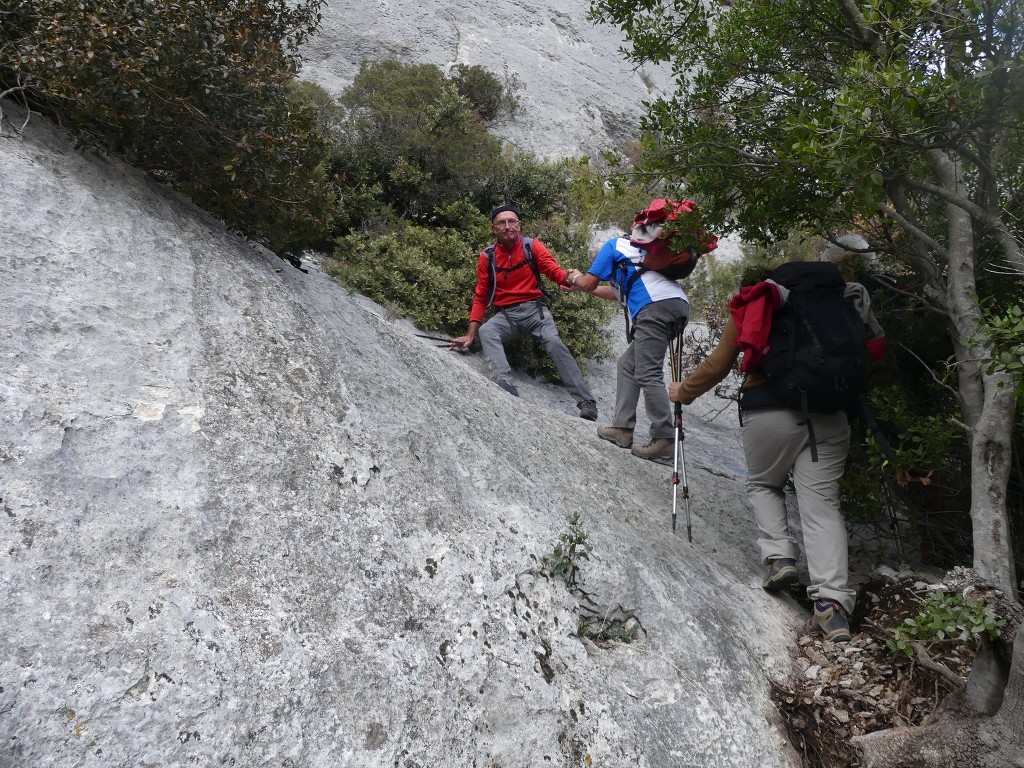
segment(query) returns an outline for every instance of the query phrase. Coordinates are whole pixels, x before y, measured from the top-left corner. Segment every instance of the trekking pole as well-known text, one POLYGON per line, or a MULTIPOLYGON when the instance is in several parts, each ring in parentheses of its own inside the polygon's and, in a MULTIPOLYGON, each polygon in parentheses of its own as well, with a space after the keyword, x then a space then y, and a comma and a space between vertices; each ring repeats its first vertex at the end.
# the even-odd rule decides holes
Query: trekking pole
POLYGON ((688 542, 692 543, 692 529, 689 505, 689 491, 686 477, 685 454, 683 448, 684 433, 682 427, 681 404, 675 403, 675 441, 676 446, 675 457, 675 463, 672 477, 673 491, 672 522, 672 531, 676 530, 676 504, 677 493, 680 482, 680 467, 682 474, 682 484, 688 542))
POLYGON ((432 341, 439 342, 443 342, 443 344, 435 345, 439 347, 451 347, 452 339, 447 339, 442 337, 423 334, 414 334, 415 336, 432 341))
MULTIPOLYGON (((685 436, 682 426, 682 403, 675 403, 674 414, 674 461, 672 479, 673 490, 672 511, 672 531, 676 531, 677 507, 677 499, 680 482, 680 468, 686 521, 688 542, 692 543, 692 529, 689 505, 689 490, 686 476, 685 455, 683 444, 685 436)), ((676 324, 674 336, 670 342, 670 362, 673 381, 682 381, 682 371, 683 331, 687 320, 683 319, 676 324)))

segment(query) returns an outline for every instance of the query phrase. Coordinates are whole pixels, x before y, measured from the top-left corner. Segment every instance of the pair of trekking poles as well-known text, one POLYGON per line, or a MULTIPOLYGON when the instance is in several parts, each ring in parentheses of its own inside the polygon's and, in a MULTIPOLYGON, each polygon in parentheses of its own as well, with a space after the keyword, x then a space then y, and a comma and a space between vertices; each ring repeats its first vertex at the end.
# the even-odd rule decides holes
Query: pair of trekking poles
MULTIPOLYGON (((674 451, 672 481, 673 490, 672 497, 672 532, 676 532, 678 493, 681 485, 685 513, 688 542, 692 543, 692 529, 689 505, 689 491, 686 474, 684 446, 685 433, 682 427, 682 404, 677 402, 674 405, 674 451)), ((670 337, 669 350, 671 373, 673 382, 683 381, 683 335, 687 322, 687 318, 677 320, 670 337)))

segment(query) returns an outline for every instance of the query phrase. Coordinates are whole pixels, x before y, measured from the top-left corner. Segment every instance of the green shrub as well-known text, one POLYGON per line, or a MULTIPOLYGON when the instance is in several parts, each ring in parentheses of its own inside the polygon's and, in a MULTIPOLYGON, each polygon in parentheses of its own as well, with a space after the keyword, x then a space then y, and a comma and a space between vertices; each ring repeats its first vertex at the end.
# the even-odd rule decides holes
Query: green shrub
MULTIPOLYGON (((494 240, 488 218, 464 201, 438 210, 437 218, 458 223, 450 227, 427 227, 392 218, 382 220, 379 226, 338 238, 333 261, 327 265, 328 271, 349 287, 372 298, 399 316, 408 317, 420 328, 442 332, 453 336, 465 334, 477 275, 477 262, 480 251, 494 240)), ((563 340, 584 368, 588 359, 602 359, 609 351, 602 331, 615 306, 583 294, 564 293, 542 277, 551 300, 551 308, 563 340)), ((510 364, 554 381, 558 375, 550 358, 531 336, 508 347, 510 364)), ((563 266, 585 266, 585 252, 574 259, 559 259, 563 266)))
POLYGON ((581 516, 578 511, 574 511, 568 520, 567 529, 559 535, 558 540, 551 553, 545 555, 544 560, 549 563, 555 575, 562 576, 569 587, 575 587, 578 571, 583 562, 589 560, 594 547, 589 541, 589 535, 583 525, 581 516))
POLYGON ((586 169, 585 162, 571 160, 547 161, 517 149, 507 148, 488 166, 486 182, 473 201, 481 211, 488 211, 498 204, 513 202, 519 207, 523 219, 532 222, 535 228, 540 221, 557 214, 566 215, 572 213, 570 194, 578 174, 586 169))
POLYGON ((24 97, 71 129, 84 144, 121 153, 128 161, 172 183, 231 226, 283 253, 297 253, 322 239, 329 226, 335 197, 326 170, 328 150, 311 107, 291 89, 298 64, 298 48, 318 26, 321 0, 239 0, 230 4, 213 0, 104 0, 3 0, 3 38, 0 42, 0 79, 6 87, 25 87, 24 97))
POLYGON ((914 643, 928 644, 937 642, 975 640, 983 634, 995 641, 1001 634, 1007 620, 998 617, 992 608, 970 598, 939 591, 925 602, 922 610, 916 617, 905 619, 904 623, 892 630, 893 639, 887 641, 887 647, 895 654, 901 653, 914 656, 914 643))
POLYGON ((520 111, 520 103, 516 94, 523 87, 517 75, 507 74, 504 81, 496 75, 479 65, 458 64, 453 68, 450 77, 455 84, 460 94, 470 102, 474 111, 485 121, 489 123, 503 117, 512 117, 520 111))
POLYGON ((468 322, 468 305, 476 278, 474 250, 459 231, 448 228, 434 229, 407 224, 388 234, 351 234, 339 239, 333 261, 326 268, 345 285, 372 298, 399 316, 411 318, 418 327, 454 335, 464 333, 468 322))
POLYGON ((343 179, 343 206, 348 207, 350 195, 363 200, 359 212, 348 214, 347 220, 358 226, 374 209, 365 202, 373 189, 380 191, 374 196, 379 204, 421 224, 433 224, 434 211, 462 199, 479 197, 489 184, 491 169, 501 155, 501 141, 487 133, 485 123, 454 84, 435 65, 407 65, 391 60, 363 64, 350 87, 339 97, 340 116, 333 128, 335 143, 333 171, 343 179))

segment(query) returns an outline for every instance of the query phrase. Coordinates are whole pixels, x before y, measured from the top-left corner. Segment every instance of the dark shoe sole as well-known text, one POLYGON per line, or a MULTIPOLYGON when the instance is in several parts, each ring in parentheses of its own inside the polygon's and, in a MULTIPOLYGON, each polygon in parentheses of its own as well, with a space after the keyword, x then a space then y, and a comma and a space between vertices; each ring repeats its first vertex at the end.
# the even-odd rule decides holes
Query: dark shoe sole
POLYGON ((795 568, 784 570, 783 572, 776 574, 773 578, 765 579, 762 585, 765 590, 769 592, 775 592, 788 589, 799 584, 799 575, 795 568))

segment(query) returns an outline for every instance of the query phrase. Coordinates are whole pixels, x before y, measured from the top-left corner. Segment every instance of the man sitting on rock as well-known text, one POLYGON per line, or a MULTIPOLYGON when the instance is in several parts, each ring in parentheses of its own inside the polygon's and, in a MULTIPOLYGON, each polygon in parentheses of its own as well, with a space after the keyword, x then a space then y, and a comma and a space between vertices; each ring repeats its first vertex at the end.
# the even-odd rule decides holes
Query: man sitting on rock
POLYGON ((467 334, 453 339, 452 348, 468 350, 478 333, 486 362, 497 384, 514 396, 520 394, 511 379, 511 369, 503 346, 529 332, 538 338, 554 362, 563 382, 575 399, 582 418, 594 421, 598 415, 595 398, 587 387, 577 363, 561 338, 546 302, 540 281, 541 273, 560 286, 569 287, 568 275, 540 240, 523 238, 520 233, 521 222, 518 209, 513 205, 502 205, 491 211, 492 229, 498 242, 481 253, 478 260, 478 275, 467 334), (490 305, 497 310, 489 320, 482 322, 490 305))

